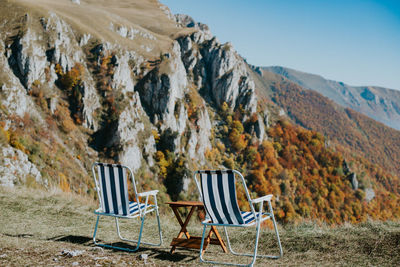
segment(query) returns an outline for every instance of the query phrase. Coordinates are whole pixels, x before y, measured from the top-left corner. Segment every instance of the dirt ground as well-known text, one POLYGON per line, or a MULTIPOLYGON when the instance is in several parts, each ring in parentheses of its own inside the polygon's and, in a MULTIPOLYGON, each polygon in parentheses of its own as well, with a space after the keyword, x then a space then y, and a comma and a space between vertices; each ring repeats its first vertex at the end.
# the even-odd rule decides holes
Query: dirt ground
MULTIPOLYGON (((207 265, 199 264, 198 250, 177 249, 176 253, 170 255, 170 242, 177 234, 180 228, 170 209, 164 208, 161 217, 164 244, 160 247, 151 247, 143 245, 139 251, 132 253, 100 248, 93 245, 92 236, 96 217, 93 212, 97 205, 92 200, 78 196, 59 192, 54 190, 50 192, 23 188, 11 189, 0 188, 0 266, 141 266, 180 266, 207 265), (147 255, 147 260, 142 259, 143 255, 147 255)), ((400 266, 400 222, 370 222, 354 226, 348 225, 332 227, 305 222, 299 225, 279 226, 284 255, 280 260, 257 259, 255 266, 320 266, 400 266)), ((252 242, 254 235, 254 227, 243 231, 234 230, 231 234, 233 244, 237 251, 252 251, 252 242)), ((101 219, 98 237, 106 242, 120 242, 116 236, 114 221, 110 218, 101 219)), ((223 253, 219 246, 210 246, 204 256, 208 259, 245 263, 250 260, 223 253)), ((259 248, 260 253, 278 253, 273 232, 263 228, 259 248)), ((155 217, 149 217, 144 230, 144 240, 156 241, 157 231, 155 217)), ((122 231, 133 238, 138 229, 138 219, 122 222, 122 231)), ((201 235, 201 226, 199 220, 193 219, 188 228, 193 235, 201 235)), ((125 241, 122 245, 129 246, 125 241)))

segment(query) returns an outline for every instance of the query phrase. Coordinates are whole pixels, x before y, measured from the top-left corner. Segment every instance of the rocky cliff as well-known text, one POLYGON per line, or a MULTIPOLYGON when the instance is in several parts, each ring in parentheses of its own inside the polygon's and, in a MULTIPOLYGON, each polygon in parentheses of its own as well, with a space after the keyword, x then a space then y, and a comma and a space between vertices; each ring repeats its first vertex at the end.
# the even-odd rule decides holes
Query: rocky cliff
MULTIPOLYGON (((2 19, 0 35, 1 97, 2 130, 16 138, 13 146, 19 148, 18 153, 3 149, 7 155, 14 153, 18 159, 29 163, 24 175, 32 174, 39 183, 46 184, 39 174, 52 166, 41 157, 28 159, 21 152, 30 155, 32 146, 47 142, 30 134, 26 136, 17 129, 30 126, 35 133, 36 128, 49 129, 49 136, 58 148, 69 152, 69 157, 82 160, 80 176, 89 175, 90 162, 99 159, 116 161, 127 165, 134 170, 153 168, 157 160, 158 138, 168 133, 168 145, 163 154, 169 151, 186 156, 185 164, 208 165, 205 154, 212 149, 213 130, 213 117, 225 103, 234 111, 240 108, 248 116, 242 118, 242 123, 258 110, 254 84, 243 60, 229 43, 222 45, 206 26, 185 15, 173 16, 166 7, 155 1, 145 1, 128 5, 131 12, 135 13, 139 5, 146 10, 140 17, 127 19, 126 13, 108 10, 107 27, 99 33, 97 27, 79 24, 81 8, 93 4, 89 1, 81 2, 61 1, 57 3, 42 0, 34 3, 30 1, 1 1, 3 14, 9 8, 13 13, 2 19), (158 11, 166 26, 160 27, 157 22, 148 23, 147 10, 158 11), (73 143, 80 149, 70 148, 73 143)), ((55 172, 54 181, 59 183, 67 176, 68 186, 79 185, 71 170, 67 173, 60 165, 55 172)), ((248 132, 261 140, 265 137, 265 120, 260 118, 248 132)), ((96 8, 103 12, 110 7, 118 7, 117 3, 99 3, 96 8)), ((15 178, 5 177, 3 182, 9 185, 18 180, 20 173, 14 173, 15 178)), ((5 138, 11 144, 10 138, 5 138)))

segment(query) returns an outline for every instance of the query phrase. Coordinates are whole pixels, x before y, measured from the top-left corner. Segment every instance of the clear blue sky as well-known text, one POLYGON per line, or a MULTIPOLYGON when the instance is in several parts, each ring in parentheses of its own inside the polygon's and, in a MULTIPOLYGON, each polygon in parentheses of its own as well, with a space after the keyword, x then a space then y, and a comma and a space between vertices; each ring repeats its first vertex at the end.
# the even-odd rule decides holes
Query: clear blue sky
POLYGON ((303 71, 321 75, 329 79, 341 81, 351 85, 376 85, 400 90, 400 0, 395 1, 383 0, 336 0, 332 1, 316 0, 214 0, 161 0, 174 14, 179 13, 188 14, 198 21, 209 25, 212 32, 222 42, 230 41, 238 52, 252 64, 260 66, 278 65, 292 68, 303 71))

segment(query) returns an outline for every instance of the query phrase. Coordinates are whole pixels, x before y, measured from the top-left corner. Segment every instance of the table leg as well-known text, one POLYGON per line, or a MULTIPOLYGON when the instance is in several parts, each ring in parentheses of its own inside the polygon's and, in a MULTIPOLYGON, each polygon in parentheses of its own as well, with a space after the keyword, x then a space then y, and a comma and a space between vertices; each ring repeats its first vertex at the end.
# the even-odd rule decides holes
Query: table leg
POLYGON ((211 228, 210 232, 212 231, 215 235, 221 247, 226 254, 228 252, 225 244, 222 238, 217 230, 215 226, 211 226, 211 228))
MULTIPOLYGON (((188 239, 190 239, 190 235, 186 228, 195 210, 195 206, 192 206, 190 211, 184 222, 183 222, 179 213, 177 209, 177 207, 172 207, 174 213, 178 221, 181 226, 181 229, 177 237, 177 238, 181 238, 184 233, 188 239)), ((170 251, 171 254, 175 252, 176 246, 172 246, 171 250, 170 251)))

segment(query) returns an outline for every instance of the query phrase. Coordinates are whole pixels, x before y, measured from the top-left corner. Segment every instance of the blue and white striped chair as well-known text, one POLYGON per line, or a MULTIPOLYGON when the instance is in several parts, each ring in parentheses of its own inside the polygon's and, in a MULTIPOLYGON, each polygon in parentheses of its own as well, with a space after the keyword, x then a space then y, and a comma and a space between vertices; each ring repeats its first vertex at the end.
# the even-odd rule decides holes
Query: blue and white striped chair
POLYGON ((195 181, 200 193, 201 200, 203 201, 207 216, 202 223, 204 225, 200 251, 200 261, 213 264, 220 264, 242 266, 253 266, 257 257, 272 258, 277 259, 283 256, 283 252, 276 223, 273 212, 271 202, 273 195, 269 195, 255 199, 251 199, 244 178, 241 173, 235 170, 218 170, 214 171, 206 170, 200 170, 195 172, 194 177, 195 181), (206 226, 223 226, 230 252, 235 255, 254 257, 249 265, 212 261, 203 260, 203 249, 206 230, 206 226), (248 227, 256 225, 256 232, 255 245, 253 254, 239 253, 233 251, 228 237, 227 227, 248 227), (268 219, 272 220, 279 248, 279 255, 275 256, 263 255, 257 255, 257 253, 261 222, 268 219), (236 192, 235 177, 240 177, 250 206, 251 210, 246 212, 239 209, 236 192), (268 202, 268 211, 263 211, 263 206, 264 202, 268 202), (255 206, 259 203, 259 208, 257 212, 255 206), (197 179, 198 175, 200 178, 200 183, 197 179))
POLYGON ((96 191, 97 191, 100 204, 98 209, 94 212, 97 216, 93 239, 95 245, 134 252, 139 249, 140 244, 159 246, 162 244, 162 237, 157 200, 156 196, 159 190, 155 190, 141 193, 137 192, 135 180, 132 172, 129 167, 117 164, 108 164, 95 162, 92 166, 92 170, 95 182, 96 191), (125 241, 137 243, 136 248, 131 249, 102 244, 96 242, 96 237, 99 221, 101 215, 115 217, 117 232, 120 239, 125 241), (159 236, 159 242, 158 244, 142 242, 141 240, 145 218, 147 213, 153 212, 155 211, 157 219, 159 236), (141 221, 138 240, 130 240, 122 237, 120 231, 118 220, 120 218, 131 219, 139 217, 141 221), (135 201, 129 201, 128 194, 128 176, 131 176, 135 201), (154 199, 154 204, 149 204, 149 198, 151 195, 154 199), (139 198, 145 198, 144 203, 139 201, 139 198))

